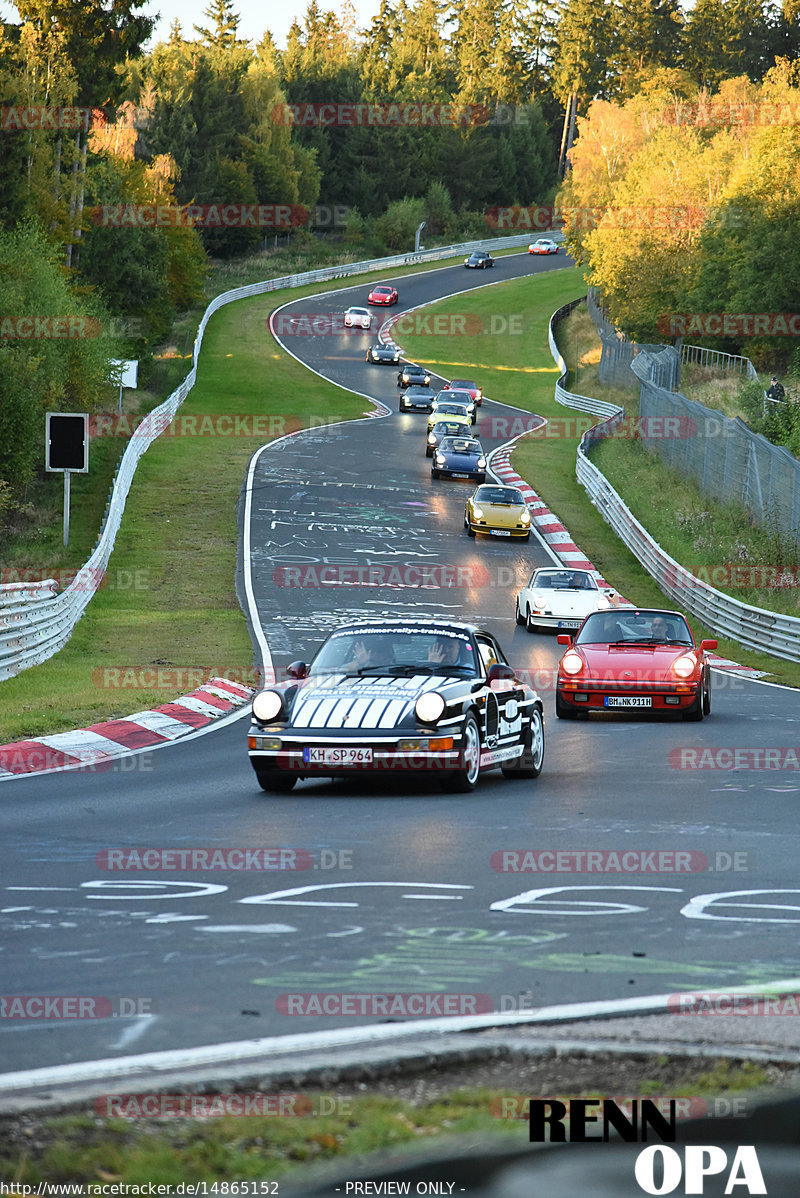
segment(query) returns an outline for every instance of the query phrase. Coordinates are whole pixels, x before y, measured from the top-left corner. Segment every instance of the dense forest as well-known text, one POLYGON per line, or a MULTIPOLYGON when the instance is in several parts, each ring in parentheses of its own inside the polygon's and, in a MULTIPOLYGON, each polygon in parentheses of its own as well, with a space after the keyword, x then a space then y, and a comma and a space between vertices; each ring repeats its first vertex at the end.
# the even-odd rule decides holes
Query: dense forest
POLYGON ((697 303, 750 301, 759 276, 742 292, 734 266, 759 243, 777 263, 770 305, 790 303, 785 265, 797 252, 786 223, 796 220, 797 126, 706 129, 673 113, 694 111, 712 97, 797 100, 795 70, 800 48, 800 0, 698 0, 690 10, 674 0, 528 0, 384 0, 369 28, 358 29, 352 8, 323 12, 313 0, 280 49, 267 28, 258 44, 240 38, 234 0, 213 0, 190 31, 173 24, 167 41, 150 46, 153 24, 135 0, 18 0, 19 23, 0 24, 0 274, 4 278, 0 336, 0 507, 32 477, 40 454, 42 409, 89 407, 110 356, 142 358, 167 332, 176 313, 200 301, 209 260, 258 250, 272 236, 340 238, 342 249, 366 258, 413 245, 413 230, 425 219, 427 243, 495 235, 490 213, 552 203, 566 171, 559 202, 591 207, 674 196, 702 206, 748 205, 752 219, 745 232, 715 225, 690 234, 693 249, 702 239, 703 269, 675 254, 670 239, 571 228, 570 243, 606 292, 617 317, 637 332, 649 332, 663 311, 685 311, 688 289, 697 303), (97 336, 77 340, 22 336, 19 316, 86 316, 97 336), (656 267, 664 294, 651 295, 656 267))

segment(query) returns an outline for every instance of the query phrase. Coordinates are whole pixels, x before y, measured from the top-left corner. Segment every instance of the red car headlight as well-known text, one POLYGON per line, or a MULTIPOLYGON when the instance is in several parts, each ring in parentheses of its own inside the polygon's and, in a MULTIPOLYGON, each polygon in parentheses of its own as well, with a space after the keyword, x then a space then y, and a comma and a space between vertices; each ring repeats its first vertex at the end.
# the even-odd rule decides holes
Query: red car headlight
POLYGON ((672 664, 671 669, 676 676, 682 679, 688 679, 696 672, 697 664, 693 657, 687 655, 683 655, 675 660, 672 664))
POLYGON ((582 671, 584 664, 583 660, 579 654, 571 650, 564 655, 561 666, 565 674, 569 676, 574 676, 582 671))

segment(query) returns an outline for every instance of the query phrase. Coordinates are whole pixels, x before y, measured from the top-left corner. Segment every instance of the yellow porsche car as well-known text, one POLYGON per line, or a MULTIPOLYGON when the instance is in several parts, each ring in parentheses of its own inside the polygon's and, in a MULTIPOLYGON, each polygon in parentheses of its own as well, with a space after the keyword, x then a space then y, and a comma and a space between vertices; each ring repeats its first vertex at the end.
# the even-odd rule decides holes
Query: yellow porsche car
POLYGON ((530 539, 531 514, 520 491, 514 487, 488 483, 478 487, 468 500, 465 509, 464 524, 469 536, 473 537, 479 532, 494 536, 530 539))
POLYGON ((429 427, 433 426, 437 419, 449 418, 451 416, 466 416, 471 426, 477 422, 474 403, 464 403, 443 399, 441 391, 434 399, 428 422, 429 427))

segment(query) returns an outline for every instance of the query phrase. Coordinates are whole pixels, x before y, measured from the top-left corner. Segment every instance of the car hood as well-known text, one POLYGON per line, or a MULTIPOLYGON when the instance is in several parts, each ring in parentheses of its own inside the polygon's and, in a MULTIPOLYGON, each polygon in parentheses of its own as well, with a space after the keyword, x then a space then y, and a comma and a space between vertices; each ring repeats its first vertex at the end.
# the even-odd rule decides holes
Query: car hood
POLYGON ((535 587, 528 590, 532 601, 534 595, 541 594, 545 601, 543 605, 536 605, 537 610, 550 611, 567 614, 581 619, 588 614, 597 610, 602 596, 597 592, 582 590, 569 590, 565 589, 538 591, 535 587))
POLYGON ((460 469, 467 471, 474 471, 478 469, 477 464, 483 454, 467 454, 450 451, 439 451, 445 458, 446 465, 450 468, 460 469))
POLYGON ((359 677, 350 675, 328 675, 304 680, 295 695, 290 707, 290 721, 293 727, 329 728, 392 728, 412 715, 415 702, 421 694, 464 679, 445 675, 432 675, 423 672, 410 678, 385 675, 359 677))
POLYGON ((688 681, 676 679, 670 668, 676 659, 685 655, 690 656, 697 662, 699 655, 697 651, 686 646, 661 646, 643 645, 637 646, 583 645, 577 647, 577 651, 583 656, 592 677, 617 678, 623 680, 631 677, 655 680, 667 677, 671 681, 688 681))
POLYGON ((521 516, 528 508, 523 505, 513 504, 509 505, 501 504, 487 504, 479 501, 476 505, 480 507, 487 522, 499 525, 515 525, 520 522, 521 516))

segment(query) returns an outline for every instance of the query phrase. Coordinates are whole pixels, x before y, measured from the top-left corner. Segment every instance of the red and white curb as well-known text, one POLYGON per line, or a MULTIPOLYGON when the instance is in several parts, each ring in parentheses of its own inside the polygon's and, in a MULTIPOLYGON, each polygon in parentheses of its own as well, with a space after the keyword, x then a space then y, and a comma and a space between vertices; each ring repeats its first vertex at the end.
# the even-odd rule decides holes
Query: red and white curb
POLYGON ((109 768, 114 760, 132 751, 167 743, 204 727, 250 700, 254 692, 247 686, 221 678, 214 678, 188 694, 154 709, 136 713, 125 718, 98 723, 84 729, 19 741, 0 747, 0 778, 28 773, 79 767, 94 770, 109 768))
MULTIPOLYGON (((491 459, 491 471, 505 483, 516 486, 522 493, 532 514, 532 523, 541 538, 565 565, 578 569, 590 570, 601 586, 611 587, 582 551, 573 541, 570 533, 525 480, 521 478, 510 464, 510 456, 513 446, 501 448, 491 459)), ((620 602, 626 605, 630 602, 619 595, 620 602)))

